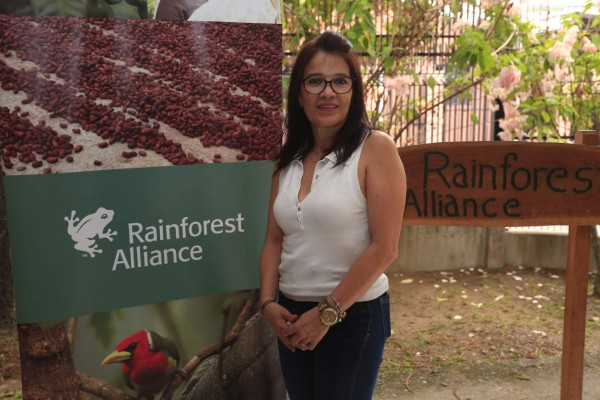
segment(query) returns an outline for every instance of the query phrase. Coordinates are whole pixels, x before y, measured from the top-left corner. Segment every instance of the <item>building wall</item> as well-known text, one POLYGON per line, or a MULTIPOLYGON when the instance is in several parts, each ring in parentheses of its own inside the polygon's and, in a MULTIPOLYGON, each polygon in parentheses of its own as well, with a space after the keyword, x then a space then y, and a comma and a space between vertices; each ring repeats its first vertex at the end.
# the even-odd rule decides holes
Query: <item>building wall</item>
MULTIPOLYGON (((388 272, 413 271, 431 271, 470 268, 496 269, 504 266, 517 267, 538 267, 550 269, 565 269, 567 260, 567 236, 559 235, 549 235, 536 233, 524 234, 507 233, 504 228, 433 226, 414 226, 404 225, 399 245, 399 256, 390 267, 388 272)), ((590 250, 590 271, 597 271, 597 266, 590 250)))

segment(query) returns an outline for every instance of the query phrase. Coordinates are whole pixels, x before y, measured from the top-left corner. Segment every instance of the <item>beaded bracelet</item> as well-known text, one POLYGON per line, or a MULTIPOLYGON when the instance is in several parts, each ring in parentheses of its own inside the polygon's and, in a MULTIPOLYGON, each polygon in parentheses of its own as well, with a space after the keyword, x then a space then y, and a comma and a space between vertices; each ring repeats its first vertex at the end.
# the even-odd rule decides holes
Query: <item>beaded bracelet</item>
POLYGON ((264 312, 264 310, 267 305, 276 301, 275 299, 269 299, 262 303, 261 308, 261 314, 265 313, 264 312))
POLYGON ((341 319, 345 318, 346 314, 346 312, 342 309, 341 305, 333 295, 334 294, 330 294, 331 299, 334 301, 336 310, 341 319))

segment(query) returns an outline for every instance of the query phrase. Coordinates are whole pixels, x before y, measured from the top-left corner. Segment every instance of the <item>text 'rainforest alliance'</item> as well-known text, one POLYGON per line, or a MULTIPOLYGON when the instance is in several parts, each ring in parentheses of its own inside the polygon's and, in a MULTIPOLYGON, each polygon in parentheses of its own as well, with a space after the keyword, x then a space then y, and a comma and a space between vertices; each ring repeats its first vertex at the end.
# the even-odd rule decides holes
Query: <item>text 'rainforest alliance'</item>
POLYGON ((117 249, 112 269, 114 272, 119 266, 126 269, 153 266, 158 266, 171 263, 197 261, 202 259, 203 248, 199 245, 187 246, 151 250, 149 244, 158 242, 198 237, 202 236, 241 233, 245 231, 243 225, 244 219, 240 212, 236 217, 221 219, 211 219, 199 221, 190 221, 188 217, 184 217, 179 223, 169 224, 164 224, 160 218, 157 225, 144 225, 138 222, 128 223, 128 229, 129 249, 117 249))

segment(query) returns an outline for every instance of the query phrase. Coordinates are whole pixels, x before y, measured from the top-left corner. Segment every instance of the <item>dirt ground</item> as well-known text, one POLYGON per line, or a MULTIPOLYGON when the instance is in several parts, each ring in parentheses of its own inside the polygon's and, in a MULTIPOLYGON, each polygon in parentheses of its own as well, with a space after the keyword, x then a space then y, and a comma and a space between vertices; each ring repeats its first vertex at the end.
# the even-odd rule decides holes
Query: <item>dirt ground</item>
MULTIPOLYGON (((393 334, 387 345, 375 400, 403 399, 434 400, 448 399, 471 400, 541 400, 560 399, 562 337, 564 302, 564 276, 563 272, 517 268, 489 272, 474 269, 448 272, 390 274, 392 302, 392 320, 393 334)), ((588 301, 585 358, 584 400, 600 400, 600 381, 596 378, 600 373, 600 300, 589 297, 588 301)))
MULTIPOLYGON (((409 399, 416 400, 543 400, 560 399, 560 359, 562 344, 562 325, 564 294, 564 273, 537 269, 516 269, 488 272, 481 270, 465 270, 449 272, 407 273, 390 273, 393 334, 387 344, 375 400, 409 399)), ((600 380, 596 379, 600 372, 600 299, 588 298, 584 391, 583 400, 600 400, 600 380)), ((0 399, 20 399, 18 347, 15 331, 0 332, 0 399)))

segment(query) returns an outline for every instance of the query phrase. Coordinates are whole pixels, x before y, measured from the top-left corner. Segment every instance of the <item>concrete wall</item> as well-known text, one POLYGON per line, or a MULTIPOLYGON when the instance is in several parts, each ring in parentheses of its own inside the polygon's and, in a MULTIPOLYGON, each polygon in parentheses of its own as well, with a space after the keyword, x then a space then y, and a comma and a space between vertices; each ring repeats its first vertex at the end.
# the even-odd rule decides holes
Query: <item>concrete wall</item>
MULTIPOLYGON (((536 234, 519 234, 507 233, 504 228, 415 226, 405 225, 402 229, 398 259, 389 267, 389 272, 406 271, 425 271, 448 270, 466 268, 478 268, 493 269, 508 266, 540 267, 550 269, 565 269, 567 257, 567 236, 536 234)), ((597 267, 594 258, 590 251, 590 271, 596 271, 597 267)))

